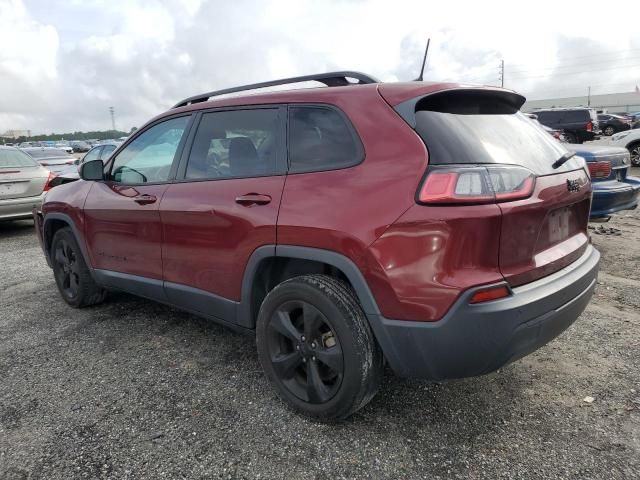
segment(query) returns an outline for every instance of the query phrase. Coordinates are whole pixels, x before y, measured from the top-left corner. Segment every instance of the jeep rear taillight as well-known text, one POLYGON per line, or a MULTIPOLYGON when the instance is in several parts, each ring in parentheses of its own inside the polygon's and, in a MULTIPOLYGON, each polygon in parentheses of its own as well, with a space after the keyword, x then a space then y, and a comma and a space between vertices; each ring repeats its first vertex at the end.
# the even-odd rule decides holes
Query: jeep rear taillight
POLYGON ((589 121, 586 125, 586 130, 590 132, 593 131, 593 122, 589 121))
POLYGON ((611 173, 611 163, 608 161, 602 161, 598 162, 587 162, 588 167, 591 178, 608 178, 611 173))
POLYGON ((425 204, 480 204, 511 201, 527 198, 532 194, 535 184, 535 175, 526 168, 515 166, 476 166, 472 167, 460 166, 434 167, 430 168, 418 193, 418 202, 425 204))

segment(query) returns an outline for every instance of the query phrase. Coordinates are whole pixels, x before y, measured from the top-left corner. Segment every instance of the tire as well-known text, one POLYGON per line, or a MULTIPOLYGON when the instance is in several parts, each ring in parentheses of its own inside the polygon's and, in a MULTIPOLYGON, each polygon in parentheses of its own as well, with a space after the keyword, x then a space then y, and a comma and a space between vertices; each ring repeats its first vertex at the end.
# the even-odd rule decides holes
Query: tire
POLYGON ((326 275, 315 274, 296 277, 286 281, 275 287, 265 298, 258 313, 256 338, 259 358, 267 377, 282 400, 296 411, 319 420, 330 422, 345 419, 368 403, 377 393, 383 374, 383 356, 356 296, 346 283, 326 275))
POLYGON ((613 127, 609 126, 607 126, 604 130, 603 132, 605 136, 610 136, 614 134, 615 133, 615 129, 613 127))
POLYGON ((640 142, 636 142, 627 146, 628 151, 630 152, 631 158, 631 165, 634 166, 640 166, 640 142))
POLYGON ((567 143, 574 144, 578 143, 577 138, 575 134, 571 132, 565 132, 565 138, 567 142, 567 143))
POLYGON ((106 296, 106 291, 95 283, 90 273, 74 235, 70 228, 63 228, 56 231, 52 241, 50 254, 55 278, 58 289, 63 299, 72 307, 79 308, 97 304, 103 301, 106 296))

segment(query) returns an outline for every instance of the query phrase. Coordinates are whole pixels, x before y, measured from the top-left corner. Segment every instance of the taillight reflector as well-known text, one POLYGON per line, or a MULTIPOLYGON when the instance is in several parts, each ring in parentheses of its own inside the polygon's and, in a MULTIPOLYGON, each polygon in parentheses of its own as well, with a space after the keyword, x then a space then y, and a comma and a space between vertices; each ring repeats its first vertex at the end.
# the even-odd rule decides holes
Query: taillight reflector
POLYGON ((49 172, 49 175, 43 189, 43 192, 47 192, 48 191, 52 188, 51 184, 52 180, 57 176, 52 172, 49 172))
POLYGON ((510 295, 509 289, 505 286, 497 286, 477 291, 474 293, 469 301, 470 304, 474 304, 481 303, 507 297, 510 295))
POLYGON ((608 161, 601 161, 599 162, 587 162, 588 167, 590 174, 591 178, 608 178, 611 173, 611 163, 608 161))

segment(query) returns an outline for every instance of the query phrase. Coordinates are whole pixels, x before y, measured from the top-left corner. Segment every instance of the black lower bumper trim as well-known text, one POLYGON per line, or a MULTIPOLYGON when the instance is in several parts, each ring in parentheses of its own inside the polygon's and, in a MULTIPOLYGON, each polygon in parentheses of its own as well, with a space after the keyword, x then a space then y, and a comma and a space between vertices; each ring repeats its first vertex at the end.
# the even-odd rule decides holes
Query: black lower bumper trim
POLYGON ((390 320, 378 315, 369 315, 370 323, 391 367, 398 376, 439 380, 476 376, 491 372, 538 349, 559 335, 575 321, 586 307, 593 293, 596 284, 600 253, 590 245, 581 258, 565 268, 542 279, 513 289, 513 295, 507 298, 475 305, 469 304, 469 299, 476 289, 465 292, 443 319, 433 322, 390 320))

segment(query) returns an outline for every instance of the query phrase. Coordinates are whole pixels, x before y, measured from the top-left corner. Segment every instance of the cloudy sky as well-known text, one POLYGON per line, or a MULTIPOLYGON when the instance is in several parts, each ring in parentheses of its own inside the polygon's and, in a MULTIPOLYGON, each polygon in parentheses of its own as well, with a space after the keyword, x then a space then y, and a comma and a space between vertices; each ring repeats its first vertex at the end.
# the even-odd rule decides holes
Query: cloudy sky
POLYGON ((640 83, 640 31, 625 19, 640 18, 640 1, 608 7, 602 2, 532 2, 458 1, 438 3, 416 0, 59 0, 0 0, 0 133, 7 129, 29 129, 36 133, 110 128, 109 106, 115 107, 117 128, 129 130, 185 97, 204 91, 287 76, 342 69, 362 70, 386 81, 415 79, 427 36, 432 39, 425 80, 453 80, 497 85, 499 60, 505 60, 505 86, 519 91, 531 99, 584 95, 589 84, 593 94, 634 90, 640 83))

